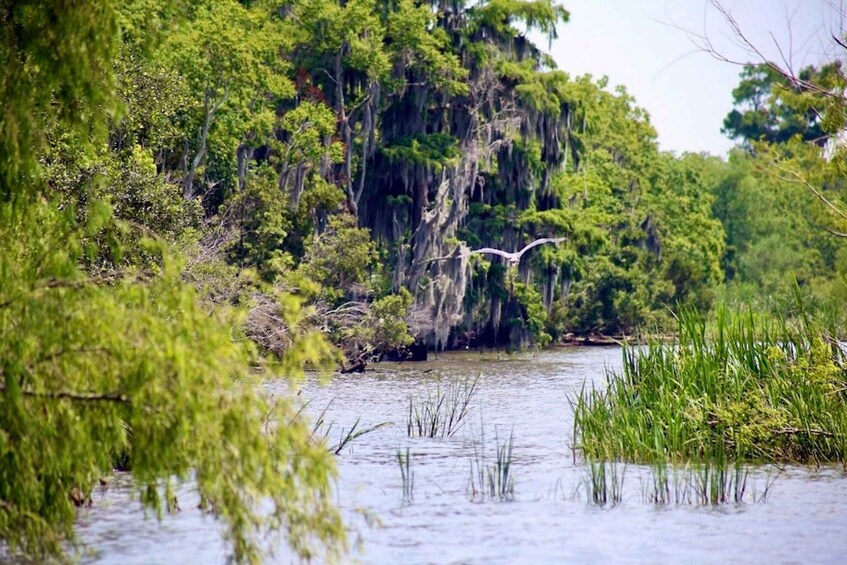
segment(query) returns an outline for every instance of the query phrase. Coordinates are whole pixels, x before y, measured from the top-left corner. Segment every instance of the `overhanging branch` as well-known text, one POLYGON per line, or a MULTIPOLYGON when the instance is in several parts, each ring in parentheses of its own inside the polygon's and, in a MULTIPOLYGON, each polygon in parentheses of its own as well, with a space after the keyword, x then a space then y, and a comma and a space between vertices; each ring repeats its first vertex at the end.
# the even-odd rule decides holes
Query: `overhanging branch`
MULTIPOLYGON (((62 391, 35 391, 24 389, 20 393, 25 396, 53 400, 69 400, 77 402, 92 403, 102 402, 124 404, 131 404, 132 402, 129 396, 123 393, 102 393, 84 392, 62 391)), ((0 393, 5 393, 6 389, 5 383, 0 386, 0 393)))

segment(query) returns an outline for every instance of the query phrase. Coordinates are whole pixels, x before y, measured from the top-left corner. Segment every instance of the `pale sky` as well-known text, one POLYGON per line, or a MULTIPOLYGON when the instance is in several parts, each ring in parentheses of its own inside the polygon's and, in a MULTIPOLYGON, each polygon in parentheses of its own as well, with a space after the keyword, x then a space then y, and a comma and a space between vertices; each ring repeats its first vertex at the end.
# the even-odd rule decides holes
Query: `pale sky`
MULTIPOLYGON (((560 69, 574 76, 589 73, 598 78, 607 74, 611 86, 622 84, 649 113, 663 150, 705 152, 723 156, 734 143, 720 133, 723 118, 732 108, 731 90, 738 84, 741 67, 717 60, 696 47, 685 30, 709 37, 719 52, 737 60, 752 60, 755 56, 740 48, 724 18, 705 0, 559 0, 571 15, 570 22, 561 26, 550 50, 560 69)), ((745 34, 770 59, 783 61, 774 41, 781 46, 785 59, 796 67, 831 59, 835 52, 829 33, 845 28, 836 16, 847 8, 847 0, 721 0, 722 5, 731 12, 745 34)), ((540 47, 547 49, 546 41, 534 37, 540 47)))

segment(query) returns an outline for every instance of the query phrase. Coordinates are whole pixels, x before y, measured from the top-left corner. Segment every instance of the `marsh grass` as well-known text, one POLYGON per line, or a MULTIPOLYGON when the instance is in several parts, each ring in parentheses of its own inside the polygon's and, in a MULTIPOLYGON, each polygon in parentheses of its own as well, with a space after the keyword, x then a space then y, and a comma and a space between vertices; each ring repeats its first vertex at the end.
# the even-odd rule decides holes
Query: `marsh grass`
POLYGON ((414 475, 412 467, 412 459, 410 450, 407 446, 405 453, 398 447, 396 451, 396 456, 401 474, 403 498, 404 502, 409 503, 413 502, 414 484, 414 475))
POLYGON ((731 504, 766 503, 776 479, 776 475, 767 477, 763 490, 758 493, 750 489, 756 485, 750 480, 749 467, 740 461, 728 462, 710 459, 701 462, 679 466, 670 466, 663 462, 652 465, 649 480, 642 484, 642 501, 659 506, 683 505, 707 507, 731 504))
MULTIPOLYGON (((653 342, 642 348, 624 347, 622 373, 607 371, 606 390, 583 388, 574 401, 574 448, 585 459, 635 461, 788 461, 817 464, 830 461, 844 462, 847 449, 847 375, 843 351, 832 335, 808 316, 795 315, 792 322, 756 320, 753 315, 733 316, 719 310, 709 332, 705 321, 695 313, 685 312, 679 317, 678 344, 653 342)), ((709 490, 722 478, 704 474, 704 487, 709 490)), ((743 481, 733 480, 733 487, 743 488, 743 481)))
MULTIPOLYGON (((313 425, 309 441, 315 443, 321 443, 327 446, 327 449, 336 455, 340 454, 342 450, 355 440, 367 434, 371 433, 384 427, 392 425, 392 422, 383 422, 369 427, 359 428, 361 418, 357 418, 350 428, 346 428, 342 427, 335 441, 331 439, 334 423, 326 423, 326 414, 332 404, 331 400, 317 418, 313 425)), ((303 408, 308 405, 308 402, 303 408)))
POLYGON ((440 386, 433 392, 428 389, 426 398, 416 402, 410 394, 409 399, 409 407, 407 423, 407 437, 419 437, 438 438, 451 437, 464 425, 464 421, 469 412, 471 401, 476 393, 481 374, 474 378, 451 382, 443 390, 440 386))
MULTIPOLYGON (((756 486, 750 478, 749 467, 739 461, 729 462, 712 459, 697 463, 688 463, 680 465, 670 465, 664 461, 655 462, 648 467, 635 472, 641 483, 641 502, 657 506, 681 506, 714 507, 732 504, 766 503, 776 477, 768 477, 761 493, 751 492, 751 488, 756 486)), ((602 507, 614 507, 624 502, 627 466, 621 462, 587 461, 585 465, 586 475, 583 484, 586 503, 602 507)), ((577 498, 582 498, 577 488, 577 498)))
POLYGON ((590 461, 586 463, 587 474, 584 484, 588 502, 597 506, 616 505, 623 501, 623 491, 627 465, 616 462, 596 461, 590 461))
POLYGON ((479 442, 474 444, 474 454, 470 461, 470 471, 468 487, 468 491, 472 500, 488 500, 511 501, 515 498, 515 483, 512 465, 514 445, 514 432, 512 429, 508 439, 501 442, 495 430, 495 456, 492 462, 486 464, 484 431, 479 442))

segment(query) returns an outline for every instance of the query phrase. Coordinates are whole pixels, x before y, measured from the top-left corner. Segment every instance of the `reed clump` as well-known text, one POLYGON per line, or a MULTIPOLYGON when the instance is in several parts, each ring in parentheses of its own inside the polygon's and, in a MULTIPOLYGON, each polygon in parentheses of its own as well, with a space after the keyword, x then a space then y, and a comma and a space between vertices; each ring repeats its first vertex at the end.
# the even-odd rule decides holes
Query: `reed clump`
POLYGON ((755 484, 750 481, 749 467, 741 461, 724 461, 717 459, 707 459, 700 462, 687 464, 683 466, 671 466, 664 462, 656 462, 651 467, 649 479, 642 484, 642 501, 659 506, 680 505, 701 506, 719 506, 728 504, 763 503, 767 501, 776 479, 775 475, 767 478, 763 488, 756 493, 755 484))
MULTIPOLYGON (((326 423, 326 414, 332 404, 331 400, 317 418, 314 423, 309 438, 309 443, 319 443, 325 445, 329 451, 338 456, 352 441, 372 432, 393 424, 390 422, 384 422, 368 427, 359 427, 361 420, 359 416, 349 429, 342 427, 337 437, 338 439, 334 441, 330 438, 334 425, 332 422, 326 423)), ((308 402, 303 407, 304 410, 308 405, 308 402)))
POLYGON ((589 503, 599 506, 609 505, 614 506, 620 504, 623 500, 623 492, 627 465, 616 462, 596 461, 588 461, 587 466, 587 472, 585 482, 586 495, 589 503))
MULTIPOLYGON (((765 480, 764 487, 757 491, 755 482, 750 479, 750 466, 740 461, 727 461, 716 459, 707 459, 700 462, 675 465, 662 461, 655 462, 635 473, 641 481, 641 502, 657 506, 684 506, 711 507, 766 502, 776 480, 776 476, 770 476, 765 480)), ((601 507, 614 507, 624 502, 624 489, 627 467, 619 461, 586 461, 586 475, 583 483, 587 503, 601 507)))
POLYGON ((451 437, 463 426, 470 409, 471 402, 477 389, 481 375, 477 375, 476 378, 450 382, 445 388, 438 387, 434 392, 427 390, 427 397, 416 402, 410 395, 407 425, 407 437, 416 437, 439 438, 451 437))
POLYGON ((719 310, 708 332, 705 320, 694 312, 684 312, 679 319, 678 342, 673 345, 653 341, 643 348, 625 347, 622 373, 608 372, 605 390, 583 389, 574 401, 575 415, 574 427, 575 449, 588 459, 636 461, 687 460, 786 461, 817 464, 836 461, 846 465, 847 437, 847 373, 842 345, 808 315, 797 316, 790 322, 783 320, 760 321, 751 314, 736 317, 719 310))
POLYGON ((474 455, 470 462, 470 471, 468 489, 471 499, 486 500, 513 501, 515 497, 515 483, 513 469, 514 430, 511 431, 508 440, 501 442, 495 432, 495 457, 490 463, 486 463, 484 434, 479 444, 474 446, 474 455))

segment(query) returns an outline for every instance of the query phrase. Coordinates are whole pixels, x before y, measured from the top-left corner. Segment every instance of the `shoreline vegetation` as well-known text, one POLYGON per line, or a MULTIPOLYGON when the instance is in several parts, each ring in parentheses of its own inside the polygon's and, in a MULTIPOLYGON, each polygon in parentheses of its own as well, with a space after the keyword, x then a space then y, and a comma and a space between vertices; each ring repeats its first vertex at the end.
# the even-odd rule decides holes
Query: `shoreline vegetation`
POLYGON ((574 450, 588 459, 642 462, 706 460, 813 464, 835 462, 847 466, 847 353, 831 331, 804 310, 803 302, 798 299, 799 315, 791 320, 780 318, 757 320, 751 313, 735 314, 719 309, 712 325, 696 312, 687 311, 679 316, 679 341, 670 344, 652 341, 643 349, 623 348, 624 363, 622 373, 608 372, 605 388, 583 388, 574 399, 574 450))

